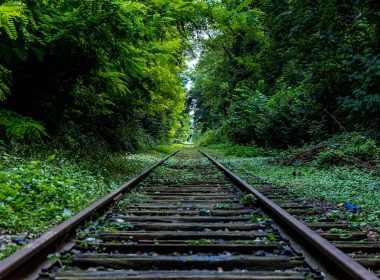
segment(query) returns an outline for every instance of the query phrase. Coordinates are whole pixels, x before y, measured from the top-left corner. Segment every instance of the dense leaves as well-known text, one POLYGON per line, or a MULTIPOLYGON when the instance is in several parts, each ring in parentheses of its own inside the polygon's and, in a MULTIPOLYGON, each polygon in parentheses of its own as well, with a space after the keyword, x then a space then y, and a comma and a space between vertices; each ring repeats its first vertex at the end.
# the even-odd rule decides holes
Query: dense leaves
POLYGON ((48 133, 61 144, 72 147, 99 142, 115 150, 139 148, 144 142, 155 141, 169 141, 176 137, 183 136, 182 130, 188 121, 185 112, 184 98, 185 92, 179 75, 184 66, 186 52, 190 50, 188 39, 192 32, 200 23, 197 13, 201 10, 202 3, 182 0, 171 1, 165 0, 144 1, 106 0, 92 0, 28 1, 7 1, 0 6, 0 65, 0 99, 8 99, 1 105, 20 114, 29 116, 46 125, 48 133))
MULTIPOLYGON (((4 3, 0 4, 0 35, 4 38, 4 32, 7 38, 13 39, 17 39, 18 35, 16 28, 16 23, 20 22, 25 24, 27 20, 23 12, 24 10, 24 6, 22 2, 18 1, 9 1, 4 3)), ((0 64, 0 101, 4 100, 7 94, 9 94, 9 71, 5 67, 0 64)))
POLYGON ((44 126, 38 122, 28 117, 22 116, 14 112, 6 110, 0 110, 0 125, 5 133, 2 138, 8 138, 17 141, 24 142, 22 141, 29 142, 42 142, 42 137, 47 136, 44 126))
POLYGON ((204 36, 201 59, 193 76, 195 86, 190 95, 197 103, 196 117, 198 130, 202 133, 209 129, 213 130, 216 139, 238 143, 255 143, 285 147, 289 145, 298 145, 311 140, 320 140, 342 131, 367 131, 377 138, 376 129, 379 125, 380 107, 380 40, 380 2, 347 0, 342 1, 264 0, 255 1, 227 0, 223 1, 211 1, 211 15, 209 19, 210 32, 204 36))

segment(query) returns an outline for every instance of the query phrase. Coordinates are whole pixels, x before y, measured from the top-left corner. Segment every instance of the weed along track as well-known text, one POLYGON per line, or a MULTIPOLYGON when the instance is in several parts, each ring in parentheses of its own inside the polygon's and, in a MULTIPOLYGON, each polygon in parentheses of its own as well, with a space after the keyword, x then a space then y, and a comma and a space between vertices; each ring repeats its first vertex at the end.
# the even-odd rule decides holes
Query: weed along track
MULTIPOLYGON (((146 179, 141 182, 140 178, 125 185, 122 191, 116 192, 106 201, 98 207, 88 210, 81 220, 69 220, 64 233, 55 231, 59 237, 45 236, 33 243, 27 249, 18 252, 0 264, 0 275, 5 279, 31 279, 35 276, 39 279, 73 280, 98 279, 377 279, 376 276, 326 241, 311 234, 312 230, 295 222, 281 211, 285 211, 268 203, 267 198, 250 190, 246 183, 234 177, 196 150, 188 148, 180 151, 161 164, 145 172, 146 179), (58 247, 57 251, 46 259, 47 252, 58 247), (49 240, 49 244, 43 245, 44 240, 49 240), (135 184, 134 189, 124 195, 135 184)), ((287 210, 296 208, 284 204, 287 210)), ((276 193, 265 192, 274 198, 276 193)))

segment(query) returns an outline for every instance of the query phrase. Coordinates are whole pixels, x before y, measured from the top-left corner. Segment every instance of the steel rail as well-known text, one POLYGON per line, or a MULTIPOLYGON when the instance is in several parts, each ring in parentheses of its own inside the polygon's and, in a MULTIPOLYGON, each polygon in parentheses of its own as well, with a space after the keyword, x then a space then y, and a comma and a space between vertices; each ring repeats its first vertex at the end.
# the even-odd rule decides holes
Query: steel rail
POLYGON ((178 150, 146 169, 141 173, 121 186, 117 189, 88 207, 77 214, 30 243, 20 250, 15 252, 4 260, 0 262, 0 279, 3 279, 13 273, 24 265, 34 257, 58 240, 58 239, 63 237, 85 220, 93 215, 97 212, 104 210, 108 206, 117 200, 126 192, 131 190, 131 188, 135 186, 145 178, 157 167, 180 151, 178 150))
POLYGON ((258 191, 249 184, 240 178, 205 152, 198 148, 198 150, 229 177, 233 183, 245 190, 253 194, 261 204, 265 206, 269 211, 282 221, 290 228, 295 231, 301 236, 316 250, 321 253, 338 266, 355 280, 379 280, 379 278, 339 249, 323 238, 290 214, 258 191))

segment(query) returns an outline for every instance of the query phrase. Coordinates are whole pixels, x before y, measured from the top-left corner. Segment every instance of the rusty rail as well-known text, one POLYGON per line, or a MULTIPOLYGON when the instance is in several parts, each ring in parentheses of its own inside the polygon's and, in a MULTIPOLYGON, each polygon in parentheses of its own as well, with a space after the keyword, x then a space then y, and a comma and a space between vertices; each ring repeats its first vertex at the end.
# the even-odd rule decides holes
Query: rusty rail
POLYGON ((139 182, 145 178, 157 167, 176 154, 180 150, 178 150, 146 169, 140 174, 127 182, 111 193, 69 219, 46 233, 42 236, 29 244, 24 248, 14 253, 4 260, 0 262, 0 279, 3 279, 12 273, 15 272, 34 257, 59 240, 85 220, 96 213, 101 211, 121 197, 125 192, 130 191, 132 187, 136 186, 139 182))
POLYGON ((205 152, 200 149, 197 149, 215 165, 226 174, 234 184, 246 191, 253 194, 263 206, 279 219, 285 223, 290 228, 296 232, 301 236, 316 250, 328 258, 332 262, 334 263, 354 279, 361 280, 379 280, 376 276, 346 254, 337 248, 328 241, 320 236, 308 227, 294 217, 275 203, 259 192, 254 188, 225 167, 205 152))

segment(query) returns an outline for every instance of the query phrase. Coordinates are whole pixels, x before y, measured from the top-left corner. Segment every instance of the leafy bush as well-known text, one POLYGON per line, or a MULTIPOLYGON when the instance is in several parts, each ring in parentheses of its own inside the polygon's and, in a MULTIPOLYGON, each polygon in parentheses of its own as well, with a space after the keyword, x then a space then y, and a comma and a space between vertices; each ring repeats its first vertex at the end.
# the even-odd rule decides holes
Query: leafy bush
POLYGON ((164 154, 168 154, 172 153, 177 150, 181 148, 184 145, 178 144, 175 144, 171 145, 158 145, 153 147, 153 151, 155 151, 164 154))
POLYGON ((374 140, 366 136, 356 133, 346 134, 339 134, 325 141, 315 144, 309 144, 301 148, 291 149, 287 151, 283 151, 280 156, 273 160, 275 162, 279 162, 283 164, 296 166, 303 163, 312 163, 321 166, 327 167, 333 165, 353 165, 366 168, 373 169, 375 165, 379 163, 380 155, 380 149, 374 140))
POLYGON ((338 150, 329 149, 322 152, 317 156, 316 161, 318 164, 323 166, 336 165, 347 162, 345 160, 344 154, 342 151, 338 150))
POLYGON ((343 150, 346 155, 356 157, 362 160, 369 160, 374 159, 372 158, 380 153, 380 149, 376 144, 374 140, 367 137, 359 134, 355 134, 355 135, 348 139, 345 146, 343 150))
POLYGON ((245 205, 249 205, 253 204, 256 200, 255 196, 252 194, 248 194, 244 195, 241 199, 241 202, 245 205))
POLYGON ((265 131, 268 124, 267 116, 268 112, 267 103, 267 97, 262 94, 259 90, 255 91, 244 86, 240 86, 234 90, 234 95, 232 98, 225 124, 223 124, 221 129, 225 130, 229 140, 234 143, 239 144, 246 144, 258 139, 258 135, 262 135, 265 131))
POLYGON ((269 155, 273 152, 271 150, 257 147, 252 145, 252 146, 235 145, 227 144, 214 144, 212 145, 208 145, 207 148, 211 150, 220 154, 228 156, 245 157, 255 157, 260 156, 269 155))
POLYGON ((12 111, 6 110, 2 109, 4 110, 0 110, 0 126, 3 130, 5 132, 5 136, 11 141, 19 142, 23 141, 40 142, 42 141, 42 138, 47 136, 44 126, 40 123, 28 117, 22 116, 12 111))
POLYGON ((316 163, 323 166, 329 165, 350 164, 363 164, 364 162, 368 162, 372 163, 379 159, 380 155, 380 148, 377 146, 375 141, 369 138, 359 134, 352 135, 348 135, 342 140, 338 142, 327 142, 327 148, 322 151, 317 155, 316 159, 316 163))
POLYGON ((198 144, 201 146, 206 146, 214 144, 223 143, 225 138, 223 137, 221 132, 217 130, 213 130, 209 129, 203 133, 198 141, 198 144))

